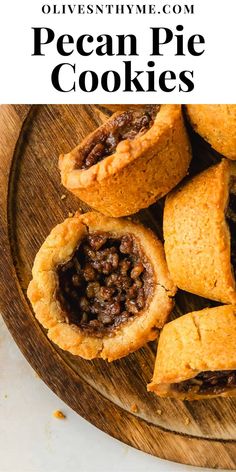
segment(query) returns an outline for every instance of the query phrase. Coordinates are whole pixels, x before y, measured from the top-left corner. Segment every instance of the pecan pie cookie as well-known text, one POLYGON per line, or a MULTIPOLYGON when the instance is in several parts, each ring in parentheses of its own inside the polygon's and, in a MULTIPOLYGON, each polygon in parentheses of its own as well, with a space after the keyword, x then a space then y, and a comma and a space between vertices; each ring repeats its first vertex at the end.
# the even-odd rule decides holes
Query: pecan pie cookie
POLYGON ((236 396, 236 307, 231 305, 214 308, 207 308, 200 311, 187 314, 165 325, 160 335, 153 379, 147 389, 162 397, 173 397, 183 400, 197 400, 220 396, 236 396))
POLYGON ((148 105, 118 112, 114 114, 102 125, 87 137, 70 153, 60 156, 59 165, 63 185, 82 200, 104 214, 117 217, 132 214, 143 208, 147 207, 167 193, 186 175, 191 157, 190 146, 183 121, 181 105, 148 105))
POLYGON ((236 159, 236 105, 234 104, 228 105, 224 104, 222 105, 186 105, 187 113, 190 121, 195 131, 203 137, 214 149, 228 158, 234 160, 236 159))
POLYGON ((164 232, 166 259, 171 276, 178 287, 182 289, 207 298, 225 303, 236 304, 236 288, 235 281, 236 259, 236 163, 225 159, 218 164, 211 167, 188 182, 180 188, 175 190, 167 197, 164 212, 164 232))
POLYGON ((155 339, 173 307, 173 299, 176 289, 169 277, 162 245, 150 230, 137 223, 120 219, 109 218, 95 212, 81 215, 77 213, 74 217, 67 219, 53 229, 36 256, 32 272, 33 277, 28 289, 28 295, 38 320, 48 331, 48 337, 63 349, 87 359, 99 357, 110 361, 122 357, 139 348, 148 341, 155 339))

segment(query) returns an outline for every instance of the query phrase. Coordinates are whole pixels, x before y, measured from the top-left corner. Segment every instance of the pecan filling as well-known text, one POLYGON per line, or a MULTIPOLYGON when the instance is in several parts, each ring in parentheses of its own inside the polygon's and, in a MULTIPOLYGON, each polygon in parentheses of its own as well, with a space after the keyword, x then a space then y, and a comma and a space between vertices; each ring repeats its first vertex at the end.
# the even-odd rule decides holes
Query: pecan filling
POLYGON ((107 123, 97 130, 97 132, 92 139, 88 140, 86 144, 77 157, 77 168, 83 169, 85 170, 96 164, 109 155, 112 155, 115 151, 118 143, 124 140, 131 140, 146 133, 152 126, 160 107, 159 105, 146 105, 142 108, 139 108, 126 111, 111 119, 107 123))
POLYGON ((106 334, 112 333, 115 329, 135 316, 140 315, 149 302, 153 289, 153 275, 151 266, 139 247, 138 243, 132 235, 128 234, 120 238, 116 237, 104 232, 92 232, 84 239, 69 261, 57 268, 58 282, 57 298, 65 312, 67 322, 78 326, 83 330, 94 336, 101 337, 106 334))
POLYGON ((188 393, 190 392, 196 394, 219 394, 227 391, 231 389, 236 388, 236 370, 224 370, 222 371, 206 371, 199 374, 194 378, 181 382, 177 384, 173 384, 175 389, 179 392, 188 393))
POLYGON ((235 274, 236 270, 236 218, 236 196, 234 193, 230 193, 228 206, 227 210, 226 217, 230 232, 231 240, 231 263, 234 274, 235 274))

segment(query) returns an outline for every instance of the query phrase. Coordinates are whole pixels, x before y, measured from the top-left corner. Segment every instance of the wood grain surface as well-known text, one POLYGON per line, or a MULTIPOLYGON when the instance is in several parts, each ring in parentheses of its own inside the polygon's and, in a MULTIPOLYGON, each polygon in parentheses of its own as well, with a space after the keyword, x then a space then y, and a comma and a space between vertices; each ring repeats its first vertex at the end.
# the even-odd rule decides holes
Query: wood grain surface
MULTIPOLYGON (((52 228, 79 207, 88 209, 61 186, 57 163, 59 154, 67 152, 107 117, 108 110, 104 107, 81 105, 9 106, 0 107, 0 193, 1 205, 0 238, 1 273, 0 282, 1 310, 5 321, 19 347, 32 366, 53 391, 77 412, 99 428, 124 442, 144 451, 169 460, 205 467, 236 469, 236 399, 215 399, 210 401, 188 402, 166 399, 158 399, 154 394, 146 392, 146 385, 152 377, 156 348, 154 342, 128 357, 109 364, 102 360, 86 361, 62 351, 48 340, 45 332, 35 319, 26 296, 26 289, 31 277, 31 268, 36 252, 52 228)), ((194 152, 194 158, 191 168, 191 174, 219 159, 195 134, 191 135, 194 152)), ((179 291, 173 317, 211 305, 207 300, 179 291)), ((162 237, 162 201, 148 209, 139 213, 138 218, 162 237)))

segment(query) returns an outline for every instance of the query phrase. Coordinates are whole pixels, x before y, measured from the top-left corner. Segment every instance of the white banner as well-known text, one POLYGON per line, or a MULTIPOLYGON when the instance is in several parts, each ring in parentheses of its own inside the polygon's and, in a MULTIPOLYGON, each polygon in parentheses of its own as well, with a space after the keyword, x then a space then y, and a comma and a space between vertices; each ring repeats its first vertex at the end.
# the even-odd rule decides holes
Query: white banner
POLYGON ((109 0, 74 3, 52 0, 17 0, 5 1, 1 0, 0 37, 1 70, 0 81, 0 103, 236 103, 236 76, 235 57, 236 35, 235 21, 236 15, 236 0, 171 0, 151 2, 120 0, 116 4, 109 0))

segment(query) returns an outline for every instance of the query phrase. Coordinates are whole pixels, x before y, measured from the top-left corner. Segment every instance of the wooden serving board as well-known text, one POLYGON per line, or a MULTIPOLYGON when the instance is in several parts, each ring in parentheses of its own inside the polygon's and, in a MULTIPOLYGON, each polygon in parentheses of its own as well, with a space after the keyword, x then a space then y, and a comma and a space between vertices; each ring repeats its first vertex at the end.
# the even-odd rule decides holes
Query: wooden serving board
MULTIPOLYGON (((122 441, 148 453, 177 462, 206 467, 236 469, 236 399, 217 399, 209 401, 185 402, 167 399, 158 399, 154 394, 146 392, 146 385, 152 377, 156 348, 155 343, 151 343, 137 352, 110 364, 101 360, 87 361, 60 350, 48 340, 45 332, 35 319, 26 296, 26 289, 31 277, 31 269, 36 252, 52 228, 79 207, 87 208, 61 186, 57 165, 58 155, 68 151, 106 118, 106 109, 88 105, 56 106, 1 106, 0 111, 0 186, 1 210, 0 233, 1 276, 0 280, 1 308, 4 319, 16 342, 32 366, 53 391, 77 412, 99 428, 122 441), (133 411, 133 404, 137 405, 137 412, 133 411)), ((212 304, 208 301, 179 291, 173 316, 177 316, 212 304)), ((199 138, 192 134, 194 157, 191 173, 217 159, 199 138)), ((138 217, 161 236, 162 202, 140 213, 138 217)))

